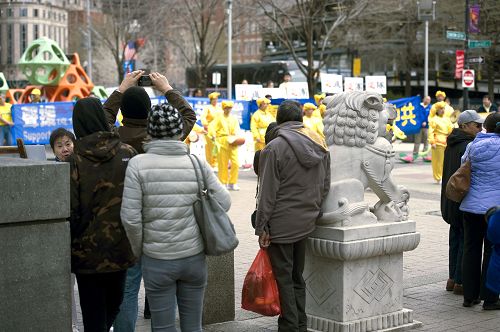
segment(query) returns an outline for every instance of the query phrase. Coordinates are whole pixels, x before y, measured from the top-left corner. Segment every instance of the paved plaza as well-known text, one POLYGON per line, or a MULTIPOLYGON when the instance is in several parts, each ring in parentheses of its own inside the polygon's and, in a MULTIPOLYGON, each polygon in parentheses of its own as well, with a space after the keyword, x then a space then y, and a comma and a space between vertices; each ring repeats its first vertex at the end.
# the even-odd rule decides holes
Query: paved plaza
MULTIPOLYGON (((440 218, 440 186, 434 183, 430 165, 420 160, 414 164, 397 164, 393 175, 396 182, 409 188, 411 194, 410 205, 410 217, 417 222, 417 231, 421 233, 421 242, 417 249, 404 254, 404 307, 414 311, 414 319, 422 322, 422 326, 414 331, 472 331, 476 332, 491 331, 500 331, 500 311, 483 311, 481 305, 470 308, 462 307, 462 297, 444 290, 448 274, 448 225, 440 218)), ((215 332, 236 331, 240 332, 253 331, 277 331, 276 317, 263 317, 240 308, 242 282, 258 250, 257 240, 250 223, 250 216, 255 206, 255 197, 256 177, 252 170, 240 172, 240 181, 241 191, 231 193, 233 202, 230 213, 241 243, 235 252, 235 286, 236 318, 234 322, 223 323, 206 326, 204 331, 215 332)), ((144 320, 142 316, 144 301, 144 290, 141 288, 140 301, 140 312, 137 327, 137 332, 150 332, 149 320, 144 320)), ((394 147, 399 151, 411 151, 413 145, 400 143, 394 147)), ((367 198, 375 203, 376 199, 372 193, 367 193, 367 198)))

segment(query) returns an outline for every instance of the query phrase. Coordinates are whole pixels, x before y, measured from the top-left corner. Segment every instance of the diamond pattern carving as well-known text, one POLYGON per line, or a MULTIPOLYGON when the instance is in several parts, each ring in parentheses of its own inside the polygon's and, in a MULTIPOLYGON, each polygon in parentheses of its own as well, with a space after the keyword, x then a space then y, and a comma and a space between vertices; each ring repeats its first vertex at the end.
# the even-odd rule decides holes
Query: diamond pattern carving
POLYGON ((374 300, 380 301, 386 294, 390 289, 394 283, 392 279, 385 273, 379 268, 375 273, 369 270, 355 287, 354 290, 363 300, 369 304, 374 300))

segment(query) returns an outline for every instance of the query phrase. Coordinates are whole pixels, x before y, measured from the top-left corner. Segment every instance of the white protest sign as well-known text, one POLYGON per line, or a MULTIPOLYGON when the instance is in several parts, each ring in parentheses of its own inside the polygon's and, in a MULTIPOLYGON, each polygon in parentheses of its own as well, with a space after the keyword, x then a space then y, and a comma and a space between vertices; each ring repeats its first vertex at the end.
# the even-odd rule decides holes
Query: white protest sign
POLYGON ((324 93, 340 93, 344 90, 343 89, 342 75, 332 74, 322 73, 320 74, 321 82, 321 91, 324 93))
POLYGON ((286 94, 286 98, 291 99, 307 99, 309 98, 309 94, 307 82, 287 82, 286 85, 286 89, 281 88, 286 94))
POLYGON ((375 92, 381 94, 386 94, 387 92, 387 83, 386 76, 366 76, 365 79, 366 91, 369 92, 375 92))
POLYGON ((267 95, 271 95, 272 99, 277 99, 286 98, 286 94, 285 94, 283 89, 277 88, 264 88, 260 90, 259 91, 259 98, 264 97, 267 95))
POLYGON ((251 100, 256 99, 258 98, 260 94, 260 90, 263 90, 262 85, 258 84, 236 84, 235 87, 235 99, 238 100, 245 100, 247 101, 251 100))
POLYGON ((364 90, 363 83, 364 83, 363 78, 359 77, 345 77, 344 82, 344 91, 347 92, 358 91, 362 91, 364 90))

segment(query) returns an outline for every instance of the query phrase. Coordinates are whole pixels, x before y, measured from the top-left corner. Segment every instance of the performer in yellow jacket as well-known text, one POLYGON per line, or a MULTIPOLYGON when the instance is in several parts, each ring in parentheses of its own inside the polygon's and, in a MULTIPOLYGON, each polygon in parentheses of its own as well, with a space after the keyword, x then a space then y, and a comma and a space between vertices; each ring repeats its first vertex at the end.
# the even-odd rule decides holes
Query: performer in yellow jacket
POLYGON ((326 95, 325 93, 321 93, 323 94, 318 94, 314 95, 314 99, 317 106, 317 109, 313 112, 313 116, 316 117, 320 118, 322 119, 326 110, 326 105, 323 105, 322 102, 326 95))
MULTIPOLYGON (((210 101, 210 105, 206 106, 203 111, 201 116, 201 120, 204 130, 207 131, 210 124, 216 117, 222 114, 222 109, 217 105, 219 94, 218 92, 214 92, 207 95, 210 101)), ((212 138, 205 135, 205 143, 206 141, 205 149, 206 161, 214 168, 216 164, 216 154, 214 154, 214 147, 213 143, 212 138)))
POLYGON ((215 118, 210 124, 208 129, 210 137, 213 137, 218 148, 218 154, 217 158, 218 164, 218 177, 221 183, 227 186, 228 190, 240 190, 237 184, 239 168, 238 151, 238 145, 232 143, 239 135, 240 128, 238 119, 233 115, 230 114, 234 105, 232 101, 223 101, 222 104, 223 114, 215 118), (231 164, 230 174, 228 179, 229 160, 231 164))
POLYGON ((437 102, 433 104, 429 113, 429 119, 436 115, 437 109, 437 108, 443 106, 444 104, 444 116, 450 118, 454 111, 453 107, 446 103, 445 101, 446 97, 446 93, 443 91, 437 90, 436 95, 437 102))
POLYGON ((445 116, 445 101, 434 104, 436 105, 436 112, 435 116, 429 118, 429 122, 428 141, 431 146, 432 156, 432 164, 433 176, 437 183, 441 183, 444 159, 444 153, 447 143, 447 138, 453 129, 453 125, 449 117, 445 116))
POLYGON ((304 127, 308 128, 319 134, 323 139, 325 138, 324 133, 324 127, 323 122, 321 117, 313 116, 314 111, 318 109, 317 108, 314 104, 310 103, 305 103, 303 107, 304 114, 303 119, 304 127))
POLYGON ((266 98, 260 98, 256 101, 259 108, 251 117, 251 131, 254 139, 255 145, 255 152, 263 149, 265 145, 265 136, 266 130, 270 123, 275 122, 276 118, 268 111, 268 107, 271 101, 266 98))

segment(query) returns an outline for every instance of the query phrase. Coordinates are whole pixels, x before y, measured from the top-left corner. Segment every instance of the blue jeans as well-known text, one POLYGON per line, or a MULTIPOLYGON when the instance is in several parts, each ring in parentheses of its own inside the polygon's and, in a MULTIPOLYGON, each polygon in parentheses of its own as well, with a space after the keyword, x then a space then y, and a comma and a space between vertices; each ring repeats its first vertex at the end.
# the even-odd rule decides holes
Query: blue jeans
POLYGON ((204 293, 207 282, 207 269, 204 252, 190 257, 172 260, 162 260, 151 258, 145 255, 142 256, 142 264, 145 288, 150 307, 152 322, 152 331, 159 332, 176 332, 175 322, 176 314, 176 301, 179 311, 181 332, 202 332, 202 317, 204 293))
POLYGON ((113 324, 114 332, 134 332, 138 314, 138 295, 142 278, 141 261, 139 260, 135 265, 127 270, 127 271, 123 301, 120 307, 120 311, 113 324))
POLYGON ((11 146, 12 144, 12 138, 11 131, 11 127, 7 125, 3 125, 5 126, 0 126, 0 146, 1 146, 5 145, 3 143, 5 139, 6 142, 5 146, 11 146))

